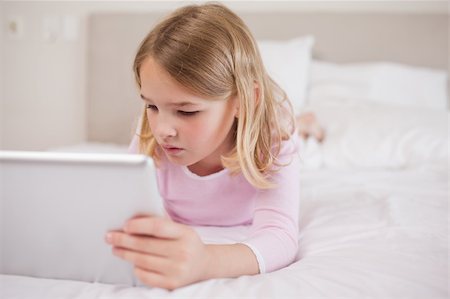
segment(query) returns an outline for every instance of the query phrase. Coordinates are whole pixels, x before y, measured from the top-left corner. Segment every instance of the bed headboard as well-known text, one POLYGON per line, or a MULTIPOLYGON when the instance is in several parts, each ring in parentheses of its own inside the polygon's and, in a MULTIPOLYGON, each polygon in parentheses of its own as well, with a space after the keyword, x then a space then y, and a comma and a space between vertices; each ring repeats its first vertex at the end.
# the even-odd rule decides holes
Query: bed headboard
MULTIPOLYGON (((448 42, 449 38, 448 21, 448 14, 357 13, 276 12, 278 13, 256 12, 254 13, 239 13, 250 28, 257 39, 276 39, 280 40, 308 34, 314 35, 316 40, 313 57, 325 61, 346 63, 351 62, 388 61, 404 63, 412 65, 443 69, 448 69, 448 42)), ((133 132, 141 107, 132 71, 132 64, 138 45, 154 24, 163 17, 165 13, 98 13, 90 16, 88 24, 88 48, 87 87, 88 105, 87 118, 88 141, 109 142, 123 144, 128 143, 133 132)))

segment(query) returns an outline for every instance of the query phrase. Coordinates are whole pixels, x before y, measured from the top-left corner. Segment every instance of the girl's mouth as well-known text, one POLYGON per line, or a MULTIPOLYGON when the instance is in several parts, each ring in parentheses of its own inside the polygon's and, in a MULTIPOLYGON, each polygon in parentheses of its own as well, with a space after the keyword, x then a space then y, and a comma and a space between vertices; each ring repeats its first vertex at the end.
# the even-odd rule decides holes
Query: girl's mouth
POLYGON ((170 155, 176 155, 182 152, 184 149, 176 147, 169 145, 163 145, 162 147, 165 152, 170 155))

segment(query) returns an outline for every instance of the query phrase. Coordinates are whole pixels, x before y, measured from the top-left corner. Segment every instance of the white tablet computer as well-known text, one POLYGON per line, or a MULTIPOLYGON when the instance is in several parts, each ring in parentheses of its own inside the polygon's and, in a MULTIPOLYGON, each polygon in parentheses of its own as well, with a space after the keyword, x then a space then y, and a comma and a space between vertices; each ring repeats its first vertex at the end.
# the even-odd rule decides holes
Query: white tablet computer
POLYGON ((0 273, 38 277, 134 285, 136 281, 133 272, 132 265, 114 256, 111 252, 111 246, 105 243, 105 235, 107 231, 121 228, 127 219, 141 214, 164 215, 164 208, 157 187, 155 170, 151 158, 139 155, 115 154, 82 154, 42 152, 14 152, 0 151, 0 205, 1 225, 0 248, 1 252, 0 273))

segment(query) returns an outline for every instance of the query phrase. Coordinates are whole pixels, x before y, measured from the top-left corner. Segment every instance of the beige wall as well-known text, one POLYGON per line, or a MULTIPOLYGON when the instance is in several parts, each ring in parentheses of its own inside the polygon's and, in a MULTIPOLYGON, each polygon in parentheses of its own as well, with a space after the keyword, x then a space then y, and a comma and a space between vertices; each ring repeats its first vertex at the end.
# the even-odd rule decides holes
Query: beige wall
MULTIPOLYGON (((4 71, 3 60, 4 55, 3 54, 3 49, 4 45, 3 38, 3 30, 0 30, 0 149, 3 148, 4 130, 4 128, 3 123, 5 119, 4 112, 3 104, 4 106, 3 93, 3 75, 4 71)), ((3 4, 4 3, 0 2, 0 24, 4 24, 3 19, 3 4)))
POLYGON ((85 46, 84 29, 85 24, 81 24, 79 39, 72 41, 65 41, 59 37, 52 38, 48 41, 44 39, 43 28, 43 18, 47 16, 55 16, 72 15, 83 17, 85 11, 56 3, 42 4, 38 3, 12 2, 5 2, 3 6, 4 23, 10 18, 19 18, 23 20, 23 35, 19 38, 10 38, 6 32, 3 37, 3 74, 4 92, 2 102, 4 108, 2 118, 3 128, 2 135, 2 149, 40 150, 56 146, 80 142, 85 139, 85 96, 84 81, 85 75, 84 50, 85 46))
MULTIPOLYGON (((23 36, 19 39, 10 39, 6 33, 0 34, 0 149, 39 150, 79 143, 86 140, 86 29, 87 16, 93 12, 108 11, 123 11, 144 12, 170 10, 181 4, 176 2, 108 2, 104 1, 90 2, 69 2, 65 1, 51 2, 22 2, 8 1, 0 3, 0 20, 4 29, 9 17, 20 17, 23 21, 23 36), (73 40, 65 40, 63 32, 56 32, 48 41, 44 36, 43 27, 44 19, 48 17, 52 20, 64 20, 65 15, 78 22, 78 37, 73 40)), ((358 13, 362 11, 405 12, 441 12, 447 9, 445 1, 436 2, 424 1, 406 5, 402 1, 388 2, 351 2, 347 4, 337 1, 313 3, 309 2, 277 2, 276 4, 264 2, 240 2, 232 1, 227 4, 238 12, 253 11, 271 11, 275 10, 288 11, 341 11, 358 13)))

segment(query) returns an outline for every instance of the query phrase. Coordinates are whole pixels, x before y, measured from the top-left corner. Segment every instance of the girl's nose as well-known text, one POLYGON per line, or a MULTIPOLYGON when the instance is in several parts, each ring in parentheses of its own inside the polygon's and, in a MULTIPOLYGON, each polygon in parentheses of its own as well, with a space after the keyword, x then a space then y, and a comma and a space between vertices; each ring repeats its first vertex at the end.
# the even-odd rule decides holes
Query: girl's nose
POLYGON ((164 139, 172 137, 175 137, 177 134, 177 132, 173 124, 166 120, 159 119, 157 125, 156 130, 155 134, 156 133, 159 138, 164 139))

